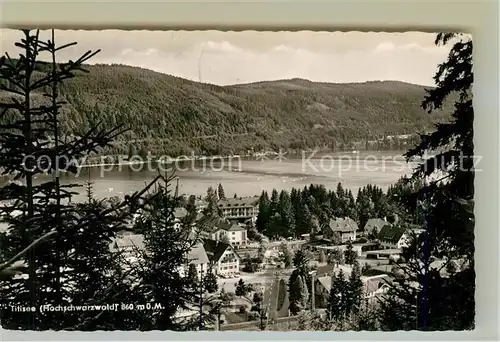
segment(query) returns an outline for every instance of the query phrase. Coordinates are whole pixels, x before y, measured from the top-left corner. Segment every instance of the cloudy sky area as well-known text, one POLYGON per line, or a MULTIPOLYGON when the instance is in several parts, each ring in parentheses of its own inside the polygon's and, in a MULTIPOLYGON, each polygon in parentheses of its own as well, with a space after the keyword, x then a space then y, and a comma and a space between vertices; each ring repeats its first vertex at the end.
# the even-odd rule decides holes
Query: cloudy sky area
MULTIPOLYGON (((79 42, 77 46, 61 51, 58 58, 62 61, 76 58, 87 50, 101 49, 100 53, 92 59, 91 63, 122 64, 137 66, 193 80, 222 85, 280 79, 301 78, 317 81, 341 83, 375 80, 395 80, 424 85, 434 85, 432 78, 438 66, 446 57, 449 47, 438 47, 434 45, 435 34, 415 32, 402 33, 322 32, 258 32, 254 31, 236 32, 204 31, 130 31, 106 30, 102 31, 56 31, 56 43, 60 45, 74 41, 79 42)), ((19 50, 12 44, 21 37, 19 31, 1 29, 1 50, 15 56, 19 50)), ((48 38, 50 33, 46 30, 41 36, 48 38)))

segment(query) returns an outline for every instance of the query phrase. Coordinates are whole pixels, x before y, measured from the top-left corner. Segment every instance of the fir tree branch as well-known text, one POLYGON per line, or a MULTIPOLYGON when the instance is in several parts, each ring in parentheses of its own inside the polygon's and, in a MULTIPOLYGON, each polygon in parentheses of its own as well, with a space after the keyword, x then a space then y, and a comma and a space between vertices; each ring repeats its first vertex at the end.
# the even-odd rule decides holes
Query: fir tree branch
POLYGON ((58 233, 55 231, 51 231, 38 238, 29 245, 24 249, 9 260, 6 262, 0 265, 0 272, 4 270, 20 259, 23 256, 32 249, 40 244, 45 240, 50 238, 56 235, 58 233))

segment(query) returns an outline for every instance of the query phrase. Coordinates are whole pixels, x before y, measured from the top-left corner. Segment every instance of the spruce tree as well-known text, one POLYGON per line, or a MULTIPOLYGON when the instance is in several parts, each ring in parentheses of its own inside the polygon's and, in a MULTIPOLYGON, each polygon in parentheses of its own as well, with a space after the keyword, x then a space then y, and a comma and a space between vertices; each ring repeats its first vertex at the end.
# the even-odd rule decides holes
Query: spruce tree
POLYGON ((292 265, 293 261, 292 254, 290 250, 286 244, 285 243, 283 247, 282 245, 281 252, 283 253, 282 258, 284 265, 285 268, 290 268, 292 265))
POLYGON ((341 217, 338 207, 339 207, 339 201, 337 195, 335 191, 330 191, 329 194, 329 203, 331 210, 331 215, 334 217, 341 217))
POLYGON ((209 270, 206 275, 204 281, 205 287, 208 293, 213 293, 217 292, 218 288, 217 278, 213 270, 209 270))
POLYGON ((420 181, 424 178, 425 184, 423 188, 414 192, 406 202, 419 204, 425 215, 424 233, 418 236, 414 233, 411 245, 403 250, 403 257, 406 261, 404 268, 405 278, 397 278, 396 283, 392 284, 386 297, 382 303, 381 318, 382 328, 386 330, 461 330, 474 328, 475 306, 474 233, 474 167, 473 122, 474 116, 471 87, 473 82, 472 59, 472 40, 466 35, 447 33, 439 33, 436 39, 436 45, 451 45, 450 52, 445 62, 441 63, 434 78, 437 87, 428 90, 422 105, 430 113, 440 110, 446 102, 453 101, 454 107, 450 122, 438 124, 434 132, 421 135, 421 142, 405 154, 408 159, 434 153, 434 157, 423 160, 413 174, 412 179, 420 181), (438 269, 431 268, 431 261, 435 258, 449 260, 463 260, 463 268, 452 276, 443 278, 438 269), (429 175, 434 175, 438 170, 441 174, 439 179, 429 180, 429 175))
POLYGON ((211 187, 210 186, 207 190, 207 194, 205 198, 205 200, 207 204, 206 208, 204 210, 204 214, 209 217, 220 217, 220 211, 217 204, 218 203, 216 191, 211 187))
POLYGON ((246 284, 244 282, 242 278, 240 278, 240 279, 236 285, 235 294, 240 297, 245 296, 247 292, 246 284))
POLYGON ((357 197, 356 202, 357 210, 358 208, 357 215, 357 220, 360 228, 363 229, 370 218, 375 218, 373 207, 373 205, 368 195, 360 187, 357 197))
POLYGON ((310 210, 305 201, 301 200, 296 213, 296 237, 300 237, 302 234, 306 234, 310 233, 312 217, 310 210))
POLYGON ((279 235, 283 237, 290 237, 294 235, 295 227, 295 219, 294 214, 292 209, 292 205, 289 193, 283 190, 280 195, 279 202, 280 214, 281 220, 281 224, 283 228, 279 235))
POLYGON ((350 189, 347 193, 346 199, 345 216, 350 218, 352 219, 356 219, 358 215, 356 203, 353 195, 351 190, 350 189))
POLYGON ((147 301, 161 305, 161 309, 147 312, 150 316, 150 323, 140 328, 146 330, 177 330, 182 329, 182 324, 176 321, 175 316, 179 310, 191 310, 199 297, 198 284, 193 284, 190 278, 181 274, 180 270, 189 264, 188 253, 197 243, 197 237, 190 238, 183 230, 176 229, 174 225, 175 220, 174 211, 177 206, 177 200, 171 195, 170 186, 173 176, 165 177, 161 175, 162 183, 156 184, 155 190, 151 193, 145 206, 141 217, 137 223, 137 229, 143 233, 145 249, 138 265, 140 283, 134 286, 134 291, 146 294, 147 301))
POLYGON ((345 248, 344 255, 344 259, 346 264, 348 265, 352 265, 356 262, 357 258, 357 254, 356 253, 353 249, 352 241, 350 239, 347 243, 346 250, 345 248))
POLYGON ((270 203, 270 215, 271 217, 278 213, 279 213, 279 194, 277 190, 275 189, 273 189, 271 194, 270 203))
POLYGON ((257 218, 256 225, 257 228, 260 233, 265 233, 267 232, 269 223, 271 216, 270 202, 268 196, 267 192, 263 191, 260 197, 259 202, 259 210, 257 218))
MULTIPOLYGON (((76 270, 76 272, 66 273, 66 283, 71 283, 73 287, 71 305, 97 305, 117 302, 142 304, 144 300, 143 294, 130 292, 130 284, 135 278, 131 277, 132 271, 124 265, 130 266, 124 251, 110 251, 110 242, 118 237, 117 230, 128 230, 127 225, 130 220, 130 213, 117 209, 105 199, 98 200, 93 197, 92 184, 88 183, 87 188, 88 197, 87 201, 75 204, 77 212, 82 219, 80 223, 80 229, 75 232, 73 236, 76 242, 73 249, 74 253, 67 262, 70 269, 76 270)), ((67 326, 74 330, 92 331, 97 330, 112 330, 124 329, 138 325, 143 318, 135 313, 126 313, 111 311, 96 312, 76 311, 65 313, 64 318, 67 326)))
POLYGON ((192 284, 196 286, 199 282, 199 276, 195 265, 191 263, 190 263, 188 267, 187 280, 190 283, 188 284, 192 284))
POLYGON ((352 313, 356 314, 360 311, 363 297, 363 283, 361 279, 361 271, 357 260, 353 265, 352 271, 349 277, 348 291, 346 313, 348 315, 352 313))
MULTIPOLYGON (((2 218, 9 225, 3 252, 4 256, 9 259, 31 245, 43 241, 44 247, 28 248, 25 259, 27 267, 28 278, 3 283, 0 289, 1 308, 11 305, 32 306, 38 308, 39 304, 52 305, 68 305, 75 300, 75 293, 85 297, 87 302, 101 300, 102 288, 91 294, 81 295, 87 289, 76 286, 79 275, 78 262, 76 254, 80 239, 86 239, 90 246, 83 253, 87 257, 94 256, 105 262, 107 256, 101 254, 104 240, 115 233, 114 229, 120 226, 126 216, 123 212, 116 217, 110 213, 114 210, 105 209, 99 212, 101 218, 114 225, 89 225, 91 218, 70 202, 75 184, 64 186, 60 184, 59 177, 61 171, 76 173, 77 163, 90 154, 108 146, 121 129, 99 130, 97 124, 77 138, 67 136, 60 123, 61 108, 65 103, 59 99, 59 87, 61 83, 76 76, 77 72, 83 71, 82 65, 97 53, 89 51, 76 60, 63 64, 56 64, 56 53, 76 43, 57 47, 54 42, 54 30, 50 40, 43 41, 38 30, 34 34, 27 30, 22 30, 23 38, 16 46, 23 50, 16 61, 7 54, 0 59, 0 89, 10 97, 0 104, 2 123, 0 127, 0 167, 3 173, 25 182, 21 185, 13 183, 3 187, 0 192, 12 204, 1 209, 2 218), (34 178, 43 173, 52 175, 52 180, 34 186, 34 178), (52 63, 41 63, 37 61, 41 54, 47 54, 52 58, 52 63), (21 211, 21 215, 14 217, 10 215, 14 211, 21 211)), ((1 315, 3 327, 14 329, 68 329, 77 327, 86 319, 87 314, 65 315, 61 312, 46 312, 15 313, 8 309, 2 309, 1 315)), ((97 267, 90 272, 98 278, 106 267, 101 263, 102 268, 97 267)), ((96 287, 110 285, 103 277, 103 282, 97 282, 96 287)), ((128 202, 121 202, 121 208, 126 206, 128 202)))
POLYGON ((293 259, 293 264, 295 268, 303 270, 307 269, 309 266, 309 261, 308 257, 306 253, 303 249, 300 249, 296 251, 296 252, 293 259))
POLYGON ((219 183, 218 188, 218 198, 221 199, 226 199, 225 193, 223 187, 221 183, 219 183))
POLYGON ((305 308, 308 298, 308 294, 307 287, 304 283, 304 281, 301 275, 298 275, 291 283, 289 288, 289 292, 290 310, 292 314, 296 314, 305 308))
POLYGON ((334 209, 334 216, 337 217, 342 218, 346 216, 347 199, 346 196, 347 195, 341 183, 339 182, 337 186, 335 194, 336 196, 336 201, 334 209))
POLYGON ((301 277, 304 283, 307 288, 309 294, 312 290, 312 277, 310 273, 311 270, 309 266, 309 257, 304 250, 300 249, 295 254, 293 260, 293 264, 295 268, 290 276, 289 281, 289 286, 288 288, 290 296, 294 297, 293 296, 293 285, 296 281, 298 277, 301 277))
POLYGON ((329 296, 326 310, 327 316, 329 320, 339 322, 343 322, 346 317, 348 304, 349 286, 349 282, 345 279, 345 275, 341 269, 338 274, 332 277, 332 284, 329 296))

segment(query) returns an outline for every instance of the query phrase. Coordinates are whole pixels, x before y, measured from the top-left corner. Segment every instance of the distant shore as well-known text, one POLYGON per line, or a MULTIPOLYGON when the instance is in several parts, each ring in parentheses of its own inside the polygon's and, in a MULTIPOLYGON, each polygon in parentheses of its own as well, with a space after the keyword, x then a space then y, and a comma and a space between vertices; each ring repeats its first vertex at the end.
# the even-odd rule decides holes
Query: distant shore
POLYGON ((114 166, 143 165, 148 163, 167 164, 186 162, 218 161, 232 159, 247 159, 254 158, 263 161, 270 157, 277 157, 281 155, 286 159, 294 159, 301 158, 303 153, 317 153, 321 155, 325 153, 343 154, 345 156, 352 156, 369 153, 383 153, 396 154, 406 151, 404 150, 355 150, 337 151, 325 149, 320 149, 316 150, 311 149, 307 150, 303 150, 302 153, 295 152, 295 153, 278 152, 274 151, 259 152, 247 154, 239 154, 224 156, 215 155, 213 156, 190 156, 172 157, 143 160, 130 161, 128 156, 102 156, 101 159, 107 158, 111 159, 116 158, 120 159, 116 162, 107 162, 101 163, 97 162, 80 165, 79 167, 84 168, 114 166))

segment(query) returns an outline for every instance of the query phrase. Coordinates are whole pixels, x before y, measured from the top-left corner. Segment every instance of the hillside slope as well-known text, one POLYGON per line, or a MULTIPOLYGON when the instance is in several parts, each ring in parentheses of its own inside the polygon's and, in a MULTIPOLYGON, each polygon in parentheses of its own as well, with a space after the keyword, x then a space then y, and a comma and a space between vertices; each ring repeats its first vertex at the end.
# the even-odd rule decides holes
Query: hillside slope
MULTIPOLYGON (((432 123, 446 119, 446 113, 431 116, 419 107, 425 93, 423 87, 399 82, 371 82, 355 84, 338 84, 320 83, 299 79, 264 82, 223 87, 195 82, 135 67, 119 65, 95 65, 87 67, 89 74, 82 74, 64 84, 61 89, 61 94, 68 102, 64 124, 65 129, 69 132, 77 132, 88 128, 90 123, 102 120, 106 128, 123 123, 131 130, 121 139, 149 139, 134 142, 135 147, 173 155, 187 153, 193 150, 210 154, 238 152, 253 148, 257 150, 268 148, 306 148, 322 146, 334 147, 345 146, 354 141, 373 139, 382 135, 414 133, 432 128, 432 123), (152 143, 157 137, 163 140, 152 143)), ((126 152, 129 147, 123 147, 121 152, 126 152)))

